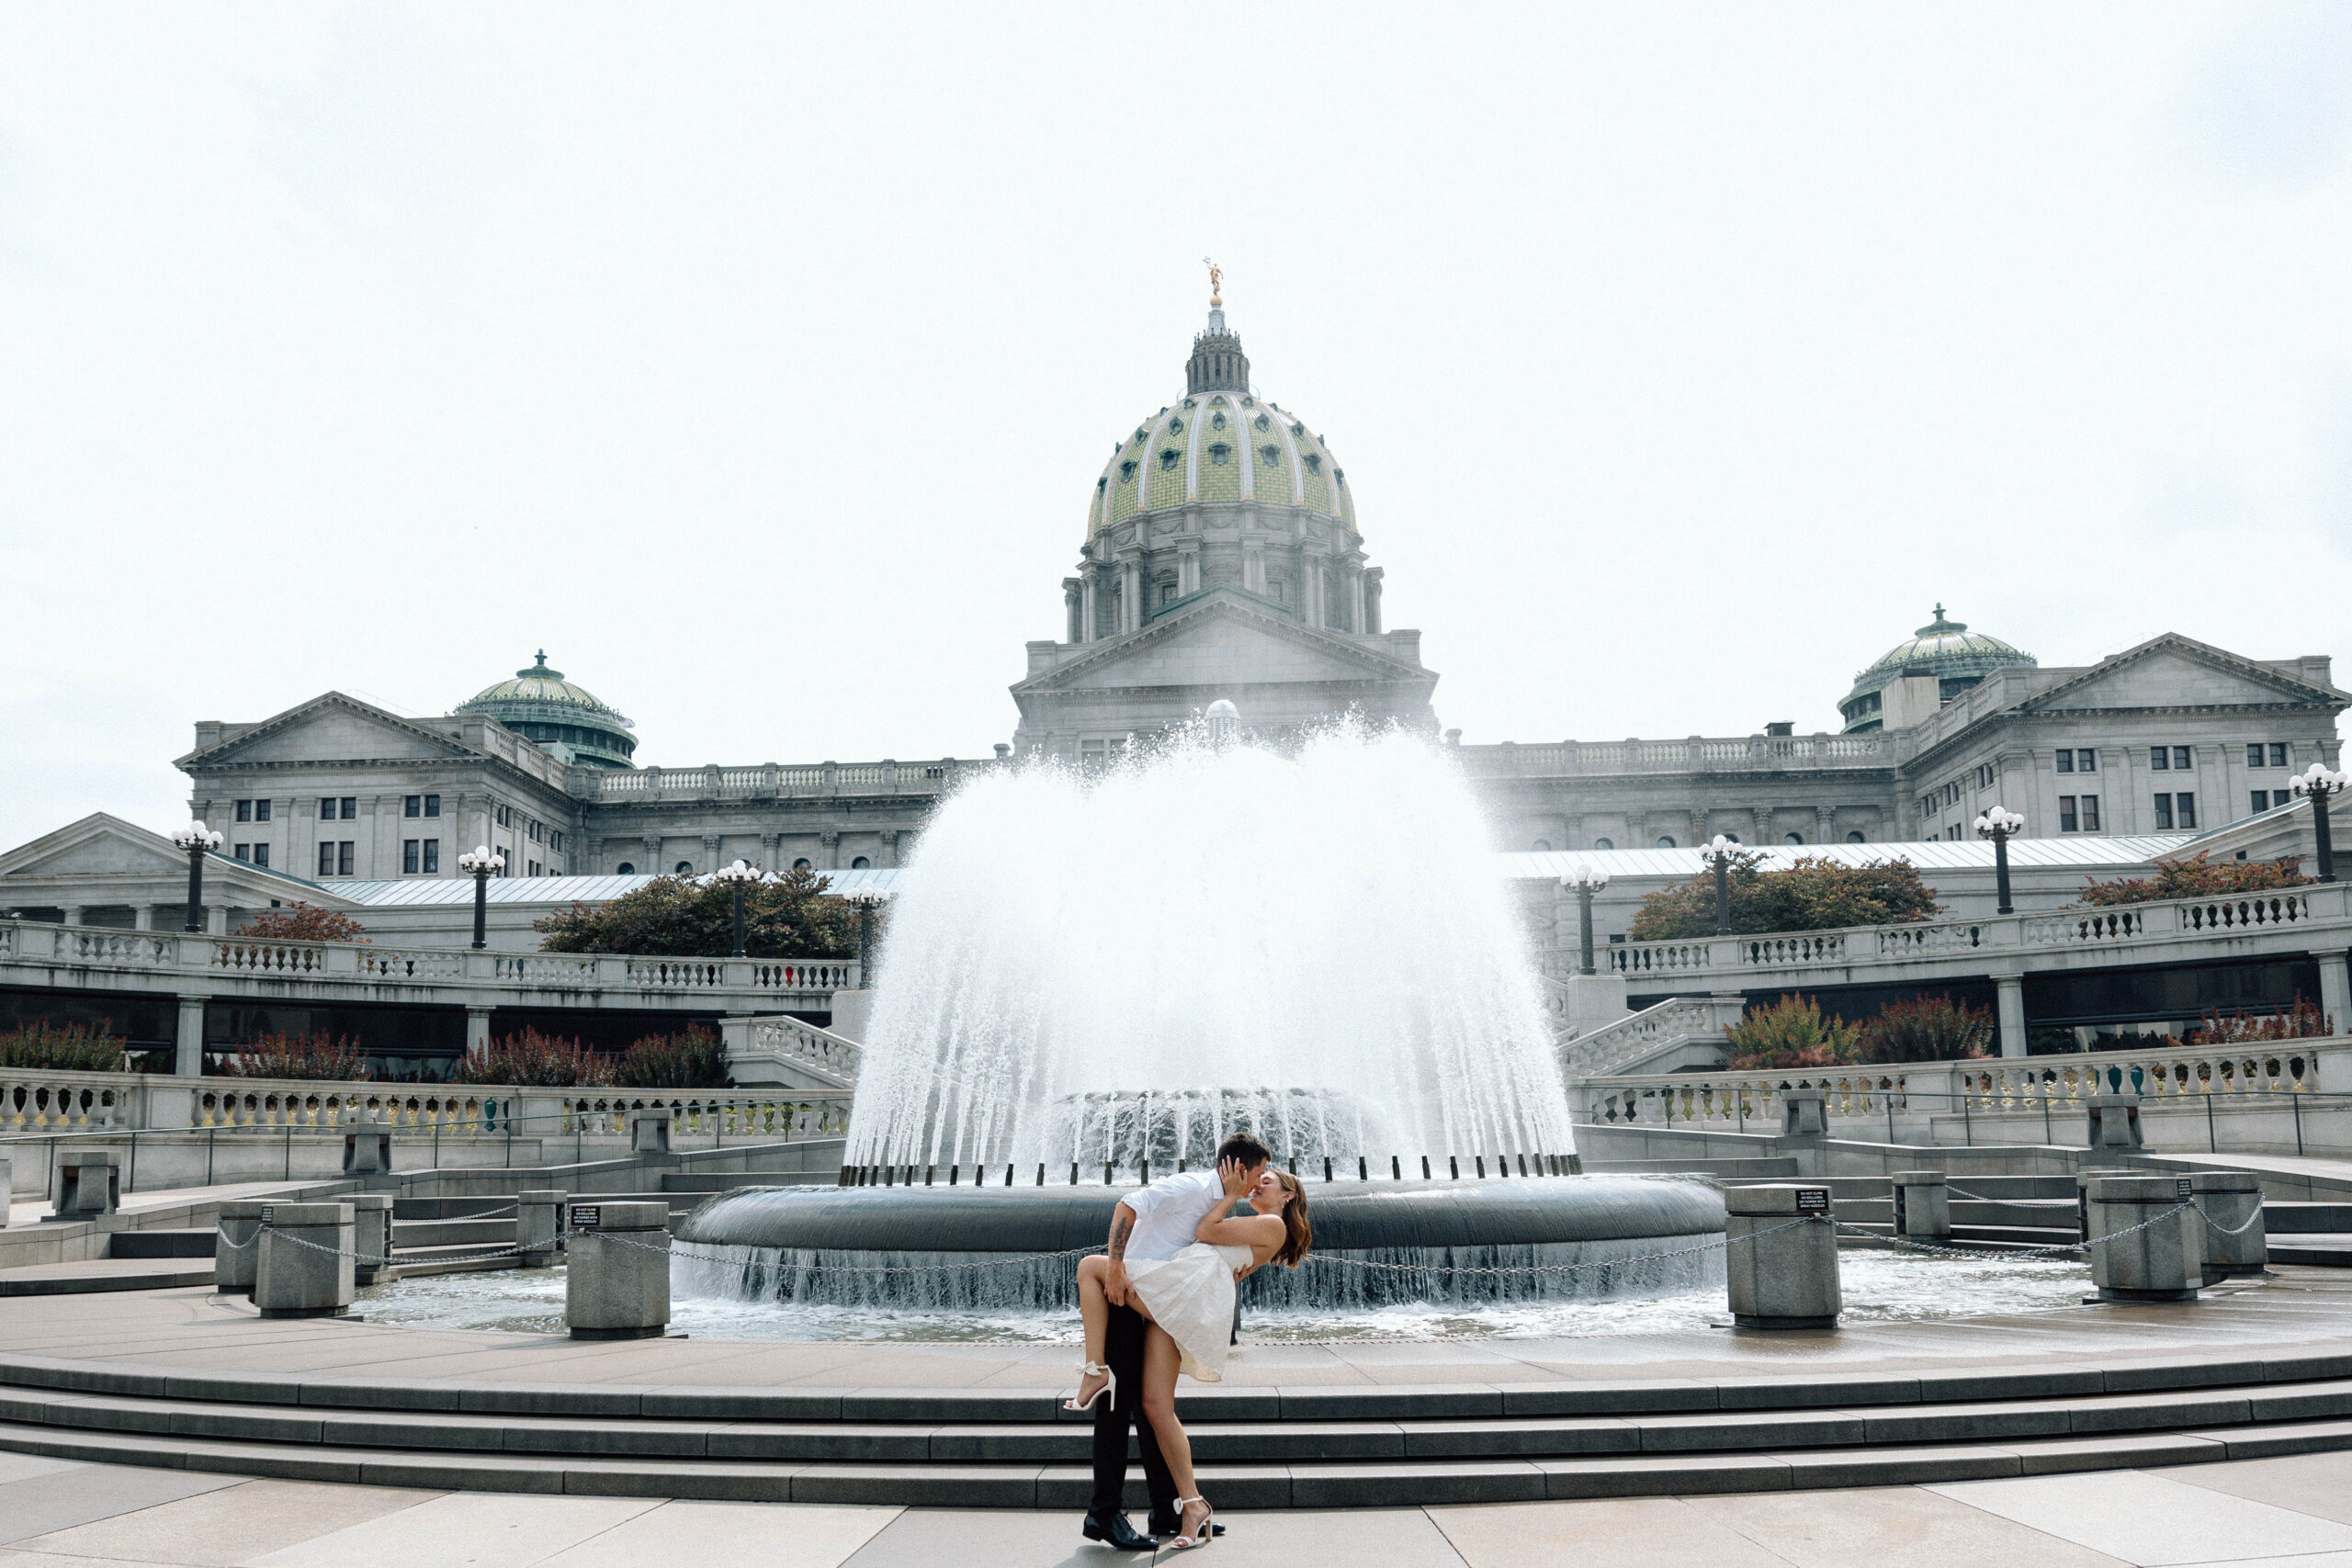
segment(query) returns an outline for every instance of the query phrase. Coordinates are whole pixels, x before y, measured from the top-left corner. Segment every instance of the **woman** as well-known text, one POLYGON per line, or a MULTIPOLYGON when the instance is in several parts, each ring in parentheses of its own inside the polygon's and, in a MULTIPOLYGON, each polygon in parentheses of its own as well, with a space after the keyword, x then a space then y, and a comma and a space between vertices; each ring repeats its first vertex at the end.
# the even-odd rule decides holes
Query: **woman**
MULTIPOLYGON (((1221 1381, 1235 1312, 1237 1281, 1269 1261, 1297 1268, 1311 1242, 1307 1198, 1296 1176, 1269 1168, 1250 1186, 1238 1166, 1220 1167, 1225 1194, 1194 1230, 1195 1242, 1165 1261, 1127 1262, 1131 1305, 1151 1324, 1145 1349, 1142 1404, 1180 1495, 1179 1547, 1209 1544, 1212 1508, 1196 1492, 1188 1438, 1173 1409, 1178 1372, 1209 1383, 1221 1381), (1232 1218, 1230 1210, 1246 1195, 1254 1213, 1232 1218)), ((1101 1363, 1109 1314, 1105 1282, 1109 1259, 1099 1256, 1083 1258, 1078 1270, 1087 1359, 1078 1394, 1066 1407, 1082 1411, 1109 1390, 1110 1373, 1101 1363)))

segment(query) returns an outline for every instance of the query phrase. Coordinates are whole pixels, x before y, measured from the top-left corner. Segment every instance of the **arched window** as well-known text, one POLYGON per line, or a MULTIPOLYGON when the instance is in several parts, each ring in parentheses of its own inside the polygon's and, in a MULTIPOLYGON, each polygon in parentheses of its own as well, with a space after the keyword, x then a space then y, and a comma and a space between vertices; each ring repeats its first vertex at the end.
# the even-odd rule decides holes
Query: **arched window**
POLYGON ((1860 830, 1849 831, 1846 837, 1846 841, 1849 843, 1861 843, 1867 841, 1865 836, 1860 830))
POLYGON ((1659 836, 1657 841, 1657 848, 1671 849, 1677 847, 1676 840, 1671 836, 1659 836))
POLYGON ((813 869, 812 863, 808 858, 796 858, 793 863, 793 870, 807 870, 813 869))
POLYGON ((676 874, 686 875, 693 874, 694 869, 692 863, 685 861, 681 861, 675 863, 674 871, 676 874))
POLYGON ((1736 833, 1727 833, 1723 835, 1726 841, 1735 844, 1741 842, 1739 836, 1736 833))
POLYGON ((1790 832, 1785 834, 1782 841, 1787 844, 1797 845, 1803 844, 1804 840, 1801 833, 1795 832, 1790 832))
POLYGON ((1549 852, 1552 849, 1552 845, 1548 840, 1538 839, 1533 841, 1532 850, 1536 852, 1549 852))
POLYGON ((620 863, 616 868, 616 874, 630 875, 635 874, 635 868, 632 863, 620 863))
POLYGON ((868 869, 872 866, 870 860, 864 856, 857 856, 853 859, 851 869, 868 869))
POLYGON ((1613 850, 1613 841, 1606 837, 1597 839, 1594 842, 1593 848, 1597 851, 1613 850))

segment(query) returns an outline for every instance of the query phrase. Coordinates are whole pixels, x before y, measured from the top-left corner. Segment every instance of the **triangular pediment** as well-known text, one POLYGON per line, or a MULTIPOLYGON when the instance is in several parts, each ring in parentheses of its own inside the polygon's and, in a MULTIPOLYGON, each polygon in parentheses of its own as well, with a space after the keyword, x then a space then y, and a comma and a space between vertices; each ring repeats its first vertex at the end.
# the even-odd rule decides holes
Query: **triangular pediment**
POLYGON ((459 740, 344 694, 331 692, 179 759, 182 770, 280 762, 431 760, 476 754, 459 740))
POLYGON ((1229 687, 1240 684, 1388 682, 1435 683, 1431 672, 1339 635, 1300 626, 1281 613, 1259 607, 1243 595, 1212 592, 1139 630, 1091 646, 1086 653, 1014 687, 1015 694, 1161 687, 1229 687))
POLYGON ((2306 681, 2269 664, 2247 660, 2177 634, 2165 634, 2073 675, 2019 705, 2025 711, 2041 713, 2300 707, 2340 710, 2351 698, 2336 688, 2306 681))
POLYGON ((96 813, 0 854, 0 876, 93 876, 187 874, 187 857, 164 836, 105 813, 96 813))

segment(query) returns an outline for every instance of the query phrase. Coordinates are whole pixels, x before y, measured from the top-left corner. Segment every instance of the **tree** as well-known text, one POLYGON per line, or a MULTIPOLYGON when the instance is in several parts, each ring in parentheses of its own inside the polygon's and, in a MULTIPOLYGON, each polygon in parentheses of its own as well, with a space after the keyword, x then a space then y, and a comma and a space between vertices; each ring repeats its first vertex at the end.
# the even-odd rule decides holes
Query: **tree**
POLYGON ((1825 1014, 1815 998, 1786 994, 1775 1005, 1752 1010, 1725 1030, 1730 1066, 1737 1069, 1829 1067, 1857 1061, 1860 1027, 1833 1014, 1825 1014))
MULTIPOLYGON (((664 874, 598 907, 578 904, 534 922, 547 952, 723 958, 732 951, 732 891, 722 882, 664 874)), ((856 952, 856 918, 842 899, 824 897, 828 884, 813 871, 796 869, 773 874, 745 887, 746 954, 754 957, 846 958, 856 952)))
POLYGON ((0 1067, 117 1073, 127 1070, 126 1055, 127 1039, 112 1034, 110 1020, 99 1025, 73 1024, 62 1025, 36 1021, 0 1033, 0 1067))
POLYGON ((272 940, 352 942, 368 942, 363 927, 348 915, 297 901, 288 908, 259 912, 247 919, 233 934, 237 936, 272 940))
POLYGON ((541 1088, 596 1087, 609 1083, 610 1058, 590 1051, 577 1039, 546 1035, 528 1026, 521 1033, 488 1042, 480 1055, 469 1055, 459 1062, 449 1081, 456 1084, 541 1088))
POLYGON ((679 1034, 645 1036, 633 1043, 613 1066, 610 1081, 614 1087, 628 1089, 707 1089, 727 1087, 729 1082, 722 1038, 706 1027, 691 1026, 679 1034))
POLYGON ((1864 1024, 1859 1043, 1860 1060, 1874 1064, 1943 1061, 1984 1057, 1992 1055, 1996 1026, 1991 1010, 1954 1001, 1948 993, 1933 997, 1920 997, 1891 1002, 1864 1024))
MULTIPOLYGON (((1732 931, 1741 934, 1797 931, 1923 921, 1944 912, 1915 867, 1903 857, 1854 867, 1823 856, 1801 855, 1786 870, 1761 871, 1762 852, 1735 851, 1728 873, 1732 931)), ((1714 933, 1716 919, 1714 876, 1707 870, 1688 882, 1645 896, 1629 931, 1634 941, 1657 941, 1705 936, 1714 933)))
POLYGON ((2079 902, 2093 906, 2112 906, 2174 898, 2235 895, 2315 884, 2316 879, 2301 872, 2295 856, 2268 861, 2209 863, 2209 851, 2186 859, 2156 861, 2154 877, 2120 878, 2109 882, 2089 879, 2079 902))

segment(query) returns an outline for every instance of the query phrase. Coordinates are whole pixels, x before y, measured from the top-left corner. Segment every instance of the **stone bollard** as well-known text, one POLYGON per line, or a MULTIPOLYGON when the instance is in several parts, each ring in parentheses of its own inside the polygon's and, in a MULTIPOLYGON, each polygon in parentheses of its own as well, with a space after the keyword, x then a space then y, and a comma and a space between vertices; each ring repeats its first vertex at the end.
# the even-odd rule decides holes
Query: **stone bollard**
POLYGON ((389 1194, 358 1194, 348 1200, 354 1213, 353 1251, 360 1256, 354 1258, 354 1285, 365 1287, 399 1277, 397 1268, 390 1262, 394 1199, 389 1194))
POLYGON ((2135 1150, 2143 1147, 2140 1117, 2140 1098, 2137 1094, 2108 1093, 2092 1095, 2086 1100, 2088 1145, 2093 1148, 2119 1148, 2135 1150))
POLYGON ((120 1178, 119 1153, 111 1148, 65 1147, 57 1152, 54 1213, 57 1220, 87 1220, 114 1214, 119 1211, 120 1178))
POLYGON ((1783 1114, 1782 1135, 1790 1137, 1825 1137, 1826 1134, 1826 1096, 1825 1091, 1816 1089, 1794 1089, 1782 1092, 1781 1099, 1783 1114))
POLYGON ((341 1314, 351 1305, 355 1287, 355 1210, 349 1202, 277 1202, 264 1206, 254 1281, 254 1303, 264 1318, 302 1317, 341 1314))
POLYGON ((2201 1280, 2206 1286, 2232 1277, 2259 1277, 2267 1272, 2267 1232, 2259 1178, 2251 1172, 2215 1171, 2194 1174, 2190 1179, 2192 1192, 2203 1216, 2201 1280))
POLYGON ((0 1154, 0 1229, 5 1229, 12 1223, 9 1209, 13 1200, 13 1163, 6 1154, 0 1154))
POLYGON ((2190 1202, 2192 1190, 2188 1177, 2101 1177, 2089 1184, 2090 1254, 2094 1283, 2101 1301, 2138 1303, 2194 1301, 2200 1287, 2203 1221, 2190 1202), (2137 1228, 2176 1208, 2182 1212, 2143 1228, 2137 1228))
POLYGON ((566 1282, 566 1320, 571 1337, 585 1339, 622 1339, 659 1337, 666 1330, 671 1309, 669 1206, 666 1202, 624 1201, 616 1202, 576 1202, 571 1206, 569 1260, 566 1282))
POLYGON ((665 1106, 630 1111, 628 1115, 632 1152, 639 1154, 667 1154, 671 1152, 671 1138, 673 1111, 665 1106))
POLYGON ((256 1201, 225 1201, 219 1205, 219 1235, 215 1252, 215 1291, 220 1293, 252 1295, 258 1256, 257 1235, 262 1213, 277 1205, 256 1201))
POLYGON ((2135 1168, 2091 1168, 2078 1171, 2075 1179, 2077 1194, 2077 1239, 2086 1244, 2091 1236, 2089 1199, 2089 1186, 2095 1180, 2109 1178, 2140 1176, 2144 1173, 2135 1168))
POLYGON ((1893 1213, 1893 1235, 1898 1237, 1947 1244, 1953 1236, 1946 1174, 1941 1171, 1900 1171, 1892 1174, 1893 1213))
POLYGON ((1803 1184, 1765 1184, 1725 1188, 1727 1280, 1730 1308, 1737 1326, 1760 1329, 1834 1328, 1842 1307, 1836 1232, 1829 1190, 1803 1184))
POLYGON ((345 1134, 342 1170, 346 1177, 388 1174, 392 1170, 392 1133, 390 1128, 372 1122, 363 1122, 345 1134))
POLYGON ((515 1245, 523 1249, 519 1263, 524 1267, 541 1268, 552 1266, 558 1255, 560 1216, 566 1194, 560 1190, 537 1190, 518 1192, 515 1245))

